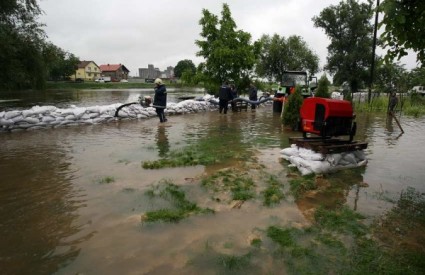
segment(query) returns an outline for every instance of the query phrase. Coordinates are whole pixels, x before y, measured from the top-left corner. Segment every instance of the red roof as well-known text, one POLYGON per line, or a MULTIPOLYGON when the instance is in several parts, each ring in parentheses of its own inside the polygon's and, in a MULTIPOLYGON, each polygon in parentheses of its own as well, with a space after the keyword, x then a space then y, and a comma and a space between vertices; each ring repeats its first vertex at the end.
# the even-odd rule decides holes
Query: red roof
POLYGON ((120 64, 108 64, 104 65, 101 65, 99 66, 101 71, 104 72, 114 72, 121 68, 121 66, 124 71, 129 71, 124 65, 120 64))

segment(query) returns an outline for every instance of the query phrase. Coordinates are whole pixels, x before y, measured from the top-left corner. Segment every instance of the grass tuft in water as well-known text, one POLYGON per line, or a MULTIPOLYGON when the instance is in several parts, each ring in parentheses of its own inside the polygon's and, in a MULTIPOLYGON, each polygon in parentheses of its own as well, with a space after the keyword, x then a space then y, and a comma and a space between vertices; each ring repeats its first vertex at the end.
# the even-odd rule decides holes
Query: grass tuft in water
POLYGON ((263 204, 266 206, 271 206, 277 204, 279 204, 281 200, 285 197, 282 187, 283 185, 277 180, 276 176, 270 175, 270 176, 267 181, 267 188, 262 192, 263 198, 264 196, 263 204))
POLYGON ((222 192, 231 191, 231 200, 240 200, 245 201, 255 197, 254 186, 255 186, 254 182, 252 178, 234 169, 226 169, 219 171, 211 176, 202 179, 200 184, 216 192, 222 192))
POLYGON ((111 176, 108 176, 104 177, 100 179, 97 180, 97 183, 102 184, 107 184, 115 182, 115 178, 111 176))
POLYGON ((257 248, 261 247, 262 243, 262 240, 258 238, 254 238, 256 239, 252 239, 250 244, 252 244, 250 245, 257 248))
POLYGON ((339 209, 335 210, 327 210, 323 207, 319 207, 315 212, 314 217, 315 221, 318 226, 332 231, 341 232, 352 233, 357 236, 360 236, 366 234, 367 230, 366 226, 358 221, 365 218, 362 215, 352 210, 345 206, 344 206, 339 209))
POLYGON ((290 190, 293 196, 297 199, 303 194, 307 191, 316 189, 317 188, 315 182, 315 176, 314 174, 310 174, 299 178, 295 178, 290 180, 289 182, 290 186, 290 190))
POLYGON ((250 264, 250 260, 252 256, 252 255, 249 251, 249 253, 240 256, 230 255, 220 255, 218 260, 221 265, 226 269, 231 271, 238 270, 246 269, 250 264))
POLYGON ((290 228, 283 228, 276 226, 270 226, 267 230, 267 236, 273 240, 275 242, 281 247, 292 247, 296 245, 294 238, 294 230, 296 229, 290 228))
POLYGON ((149 211, 144 214, 142 218, 143 221, 150 222, 162 221, 167 222, 177 222, 193 214, 215 213, 212 209, 206 208, 202 208, 198 207, 196 203, 191 202, 186 199, 186 195, 179 186, 173 184, 169 181, 164 181, 163 185, 155 187, 145 192, 145 195, 152 199, 158 197, 170 203, 172 207, 170 208, 164 208, 154 211, 149 211))

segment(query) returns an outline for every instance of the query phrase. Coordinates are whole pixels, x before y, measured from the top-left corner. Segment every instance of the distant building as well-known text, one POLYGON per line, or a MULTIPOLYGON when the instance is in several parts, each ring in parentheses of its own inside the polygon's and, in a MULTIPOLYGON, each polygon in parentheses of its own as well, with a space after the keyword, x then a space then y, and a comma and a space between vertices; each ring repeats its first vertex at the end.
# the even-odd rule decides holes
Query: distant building
POLYGON ((73 80, 80 79, 86 81, 91 81, 96 79, 100 77, 101 71, 98 65, 93 61, 81 61, 78 65, 76 71, 74 75, 70 76, 70 79, 73 80))
POLYGON ((119 81, 123 79, 128 79, 129 72, 130 72, 124 65, 120 64, 108 64, 104 65, 100 65, 100 68, 102 76, 110 76, 112 81, 119 81))
POLYGON ((154 67, 154 65, 150 64, 149 63, 148 68, 139 68, 139 77, 143 79, 149 79, 162 78, 169 79, 174 77, 174 67, 170 66, 164 71, 160 71, 159 69, 154 67))

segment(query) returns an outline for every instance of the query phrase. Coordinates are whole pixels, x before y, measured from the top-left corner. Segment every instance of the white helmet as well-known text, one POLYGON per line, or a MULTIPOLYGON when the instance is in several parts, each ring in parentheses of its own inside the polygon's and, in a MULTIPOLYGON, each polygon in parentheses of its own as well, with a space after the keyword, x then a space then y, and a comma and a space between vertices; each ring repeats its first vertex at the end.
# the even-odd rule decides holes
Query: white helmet
POLYGON ((162 85, 162 80, 160 78, 156 78, 154 82, 154 83, 158 85, 162 85))

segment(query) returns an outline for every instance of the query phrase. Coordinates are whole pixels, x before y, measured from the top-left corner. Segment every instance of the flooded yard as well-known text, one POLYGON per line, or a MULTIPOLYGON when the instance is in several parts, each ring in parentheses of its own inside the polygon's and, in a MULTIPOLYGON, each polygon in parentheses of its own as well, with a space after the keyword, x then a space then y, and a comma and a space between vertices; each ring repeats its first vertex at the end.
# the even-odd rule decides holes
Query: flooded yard
MULTIPOLYGON (((258 274, 309 273, 309 269, 302 269, 309 253, 304 246, 293 246, 290 261, 286 255, 292 242, 276 241, 276 233, 289 234, 301 244, 307 242, 309 231, 320 209, 335 209, 342 206, 349 211, 363 216, 362 224, 369 225, 394 206, 402 193, 409 187, 424 193, 423 172, 425 137, 425 118, 400 117, 405 132, 402 136, 396 124, 380 114, 357 114, 358 129, 356 139, 370 143, 365 152, 369 161, 367 167, 342 171, 321 177, 303 178, 278 157, 280 150, 289 146, 288 137, 301 135, 282 128, 279 115, 272 112, 272 105, 262 106, 255 111, 221 114, 217 111, 171 116, 166 124, 159 124, 158 119, 124 120, 102 124, 0 134, 0 235, 0 269, 2 274, 230 274, 258 274), (143 168, 146 164, 175 156, 179 152, 185 152, 184 158, 191 166, 143 168), (147 220, 160 210, 171 209, 180 211, 178 207, 189 208, 189 212, 177 212, 184 217, 170 222, 160 218, 155 221, 147 220), (297 196, 292 190, 296 179, 315 182, 316 187, 297 196), (292 228, 288 232, 281 228, 292 228)), ((326 253, 333 259, 343 252, 339 248, 326 253)), ((321 242, 329 237, 326 232, 320 232, 321 242)), ((349 238, 341 241, 345 246, 353 241, 349 238)), ((323 262, 317 270, 329 270, 323 262)), ((343 262, 329 263, 344 266, 343 262)), ((309 265, 314 266, 314 261, 310 259, 309 265)))

